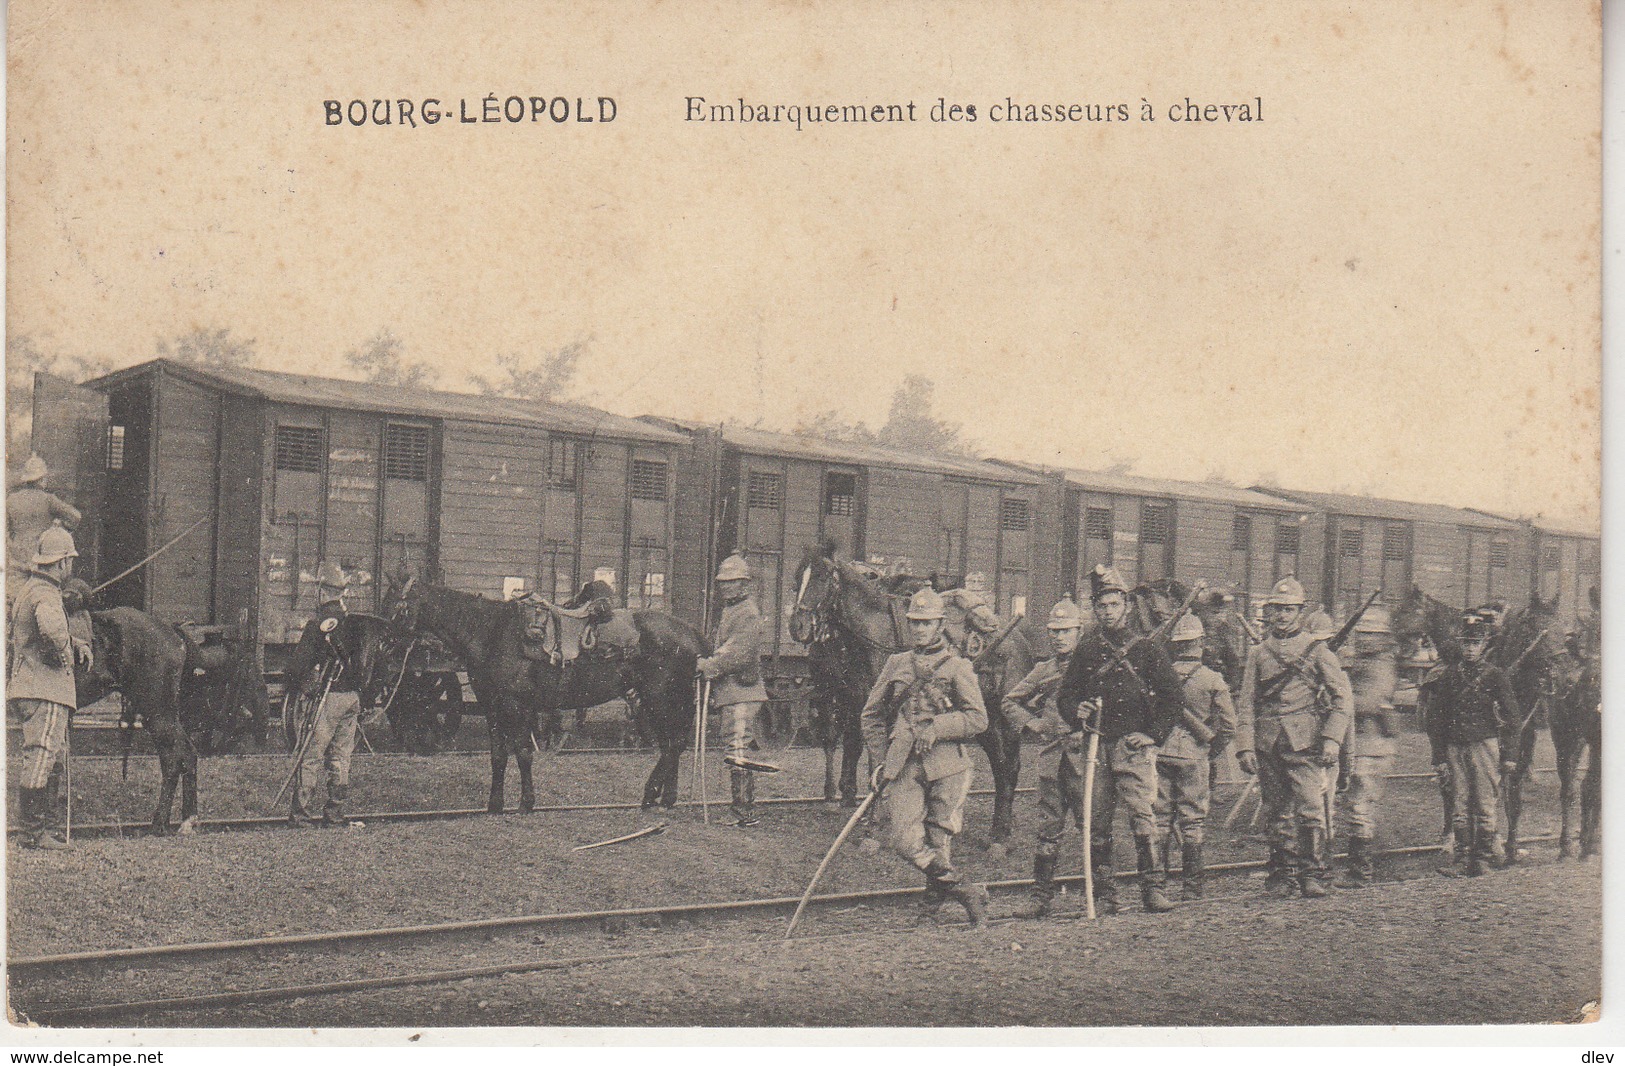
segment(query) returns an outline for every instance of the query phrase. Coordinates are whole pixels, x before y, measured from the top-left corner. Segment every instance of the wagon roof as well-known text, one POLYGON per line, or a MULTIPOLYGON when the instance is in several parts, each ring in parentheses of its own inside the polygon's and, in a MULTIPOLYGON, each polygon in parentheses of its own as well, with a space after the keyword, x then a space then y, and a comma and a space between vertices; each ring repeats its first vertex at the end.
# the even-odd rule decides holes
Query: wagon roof
POLYGON ((1519 525, 1514 521, 1484 512, 1436 504, 1401 501, 1362 495, 1291 490, 1254 486, 1256 491, 1308 504, 1321 511, 1334 514, 1492 529, 1518 530, 1519 525))
POLYGON ((1222 503, 1244 508, 1299 512, 1309 510, 1305 505, 1243 488, 1206 482, 1195 482, 1068 468, 1058 468, 1069 485, 1089 491, 1105 494, 1186 499, 1222 503))
POLYGON ((823 438, 728 425, 718 425, 661 416, 643 416, 648 422, 692 432, 707 430, 718 431, 726 442, 747 452, 771 456, 848 464, 858 466, 899 468, 981 480, 1034 485, 1040 480, 1027 472, 1003 464, 971 458, 917 453, 884 446, 834 441, 823 438))
MULTIPOLYGON (((1586 528, 1576 525, 1537 519, 1530 522, 1536 529, 1545 534, 1570 538, 1597 540, 1601 538, 1600 530, 1595 528, 1586 528)), ((1518 519, 1477 508, 1468 508, 1475 513, 1507 521, 1518 522, 1518 519)))
POLYGON ((558 431, 675 444, 686 438, 642 421, 586 406, 404 387, 245 368, 198 368, 167 359, 156 359, 86 382, 85 386, 104 390, 157 370, 213 388, 274 402, 340 409, 540 427, 558 431))

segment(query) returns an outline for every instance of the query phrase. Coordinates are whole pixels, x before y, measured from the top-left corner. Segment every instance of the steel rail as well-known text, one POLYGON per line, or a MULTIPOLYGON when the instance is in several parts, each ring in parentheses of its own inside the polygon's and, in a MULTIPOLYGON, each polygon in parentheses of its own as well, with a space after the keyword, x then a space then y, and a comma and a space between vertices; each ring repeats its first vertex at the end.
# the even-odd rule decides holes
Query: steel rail
MULTIPOLYGON (((493 815, 485 807, 431 810, 374 812, 351 815, 349 821, 385 823, 448 820, 493 815)), ((286 816, 266 816, 202 821, 196 823, 196 830, 235 831, 282 827, 287 824, 286 816)), ((645 809, 638 802, 544 805, 534 807, 530 813, 543 814, 630 811, 645 809)), ((75 827, 75 832, 88 837, 139 834, 150 827, 150 822, 123 822, 119 823, 89 823, 75 827)), ((809 806, 831 802, 821 796, 767 798, 757 801, 757 806, 809 806)), ((967 793, 972 797, 989 797, 995 794, 993 789, 978 789, 967 793)), ((676 808, 699 808, 700 804, 694 801, 678 801, 676 808)), ((521 814, 517 807, 505 807, 501 815, 521 814)), ((1014 794, 1025 795, 1037 792, 1032 788, 1017 788, 1014 794)), ((7 832, 14 835, 24 831, 12 826, 7 832)))
MULTIPOLYGON (((754 899, 461 920, 453 922, 296 934, 286 936, 126 948, 15 958, 6 963, 12 971, 171 958, 183 958, 300 947, 323 947, 375 940, 391 940, 600 922, 613 919, 672 918, 794 908, 800 897, 789 896, 754 899)), ((821 904, 863 902, 919 895, 924 888, 914 886, 817 895, 810 902, 821 904)), ((1206 865, 1205 870, 1213 874, 1266 869, 1265 859, 1206 865)), ((1392 857, 1439 851, 1438 844, 1383 849, 1374 855, 1392 857)), ((987 888, 1000 890, 1030 887, 1034 882, 1029 878, 985 882, 987 888)), ((1082 884, 1082 874, 1056 876, 1057 884, 1082 884)), ((1543 843, 1558 840, 1556 834, 1523 838, 1521 843, 1543 843)), ((1113 874, 1115 880, 1130 881, 1139 877, 1138 871, 1126 870, 1113 874)), ((1168 875, 1182 872, 1175 867, 1168 875)), ((1339 853, 1331 859, 1347 858, 1339 853)))
MULTIPOLYGON (((513 974, 670 957, 767 943, 783 948, 785 941, 775 937, 751 941, 736 941, 540 960, 530 959, 452 970, 423 972, 132 1001, 21 1011, 33 1021, 50 1023, 183 1008, 200 1009, 427 984, 440 984, 513 974)), ((14 960, 9 964, 14 970, 97 961, 117 962, 158 957, 156 952, 198 954, 247 949, 349 943, 361 939, 565 923, 654 916, 731 913, 792 907, 799 901, 791 896, 766 899, 544 915, 388 929, 205 944, 183 945, 14 960)), ((815 896, 812 900, 821 904, 889 900, 922 894, 921 886, 815 896)), ((889 930, 871 928, 797 938, 796 944, 882 934, 889 930)), ((1208 873, 1236 873, 1266 868, 1266 859, 1208 865, 1208 873)), ((1379 850, 1375 855, 1391 858, 1439 851, 1437 844, 1379 850)), ((1002 890, 1030 887, 1031 878, 988 882, 987 887, 1002 890)), ((1238 893, 1185 902, 1184 906, 1250 898, 1249 894, 1238 893)), ((1066 875, 1054 879, 1063 886, 1082 882, 1082 875, 1066 875)), ((1140 876, 1134 871, 1121 871, 1113 879, 1131 880, 1140 876)), ((1555 841, 1555 835, 1526 838, 1527 843, 1555 841)), ((1016 920, 996 917, 995 924, 1016 920)), ((1401 883, 1391 880, 1371 887, 1401 883)), ((1072 920, 1082 915, 1058 915, 1072 920)))

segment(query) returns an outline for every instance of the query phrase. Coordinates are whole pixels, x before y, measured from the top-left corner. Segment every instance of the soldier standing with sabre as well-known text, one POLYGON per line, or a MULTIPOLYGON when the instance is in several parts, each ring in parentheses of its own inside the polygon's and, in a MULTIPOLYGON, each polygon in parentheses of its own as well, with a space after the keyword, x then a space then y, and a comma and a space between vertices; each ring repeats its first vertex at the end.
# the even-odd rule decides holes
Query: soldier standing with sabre
POLYGON ((317 704, 305 747, 297 762, 297 777, 288 820, 290 828, 347 825, 342 808, 348 792, 350 762, 356 739, 360 708, 359 689, 364 680, 354 660, 355 651, 332 639, 348 612, 343 599, 350 581, 341 568, 332 562, 323 562, 317 570, 320 604, 317 616, 306 625, 286 669, 286 684, 291 691, 302 691, 317 704), (327 798, 319 824, 310 812, 324 761, 328 772, 327 798))

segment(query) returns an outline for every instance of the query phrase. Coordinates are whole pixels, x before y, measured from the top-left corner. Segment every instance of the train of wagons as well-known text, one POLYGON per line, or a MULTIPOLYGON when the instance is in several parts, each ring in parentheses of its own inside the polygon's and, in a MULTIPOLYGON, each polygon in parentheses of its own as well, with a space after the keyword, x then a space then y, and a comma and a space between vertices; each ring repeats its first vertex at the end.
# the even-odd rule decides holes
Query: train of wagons
POLYGON ((1554 600, 1570 625, 1600 575, 1600 536, 1469 509, 1350 495, 1184 481, 928 454, 657 416, 630 418, 584 406, 469 395, 241 368, 206 369, 158 358, 78 385, 43 374, 36 378, 32 445, 52 468, 51 489, 83 510, 81 574, 102 582, 165 550, 102 592, 103 602, 138 607, 168 622, 220 627, 256 648, 273 674, 316 606, 315 572, 324 558, 365 576, 352 606, 376 610, 386 575, 406 569, 491 598, 530 592, 563 600, 592 578, 608 581, 626 606, 662 609, 704 626, 710 576, 727 552, 743 551, 757 576, 757 594, 771 626, 769 677, 797 677, 805 660, 787 625, 797 565, 807 547, 828 541, 883 570, 958 575, 986 590, 1000 612, 1024 610, 1040 619, 1064 592, 1076 594, 1097 562, 1114 566, 1131 582, 1167 577, 1226 589, 1244 612, 1287 573, 1339 618, 1377 589, 1395 600, 1413 584, 1451 604, 1554 600))

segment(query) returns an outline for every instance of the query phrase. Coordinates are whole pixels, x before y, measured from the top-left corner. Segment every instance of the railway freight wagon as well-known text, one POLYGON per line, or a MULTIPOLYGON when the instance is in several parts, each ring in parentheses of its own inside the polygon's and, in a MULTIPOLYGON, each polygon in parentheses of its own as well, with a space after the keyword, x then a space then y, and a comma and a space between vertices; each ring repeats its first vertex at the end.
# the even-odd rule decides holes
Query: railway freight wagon
POLYGON ((1300 571, 1303 529, 1311 514, 1309 506, 1231 486, 1080 470, 1021 466, 1045 479, 1042 508, 1056 511, 1041 524, 1055 532, 1043 551, 1055 574, 1054 586, 1086 603, 1089 589, 1088 573, 1098 564, 1115 568, 1130 585, 1170 577, 1189 585, 1198 580, 1233 594, 1243 607, 1267 594, 1276 579, 1300 571))
MULTIPOLYGON (((1589 614, 1591 589, 1601 587, 1601 540, 1598 532, 1518 521, 1526 536, 1527 564, 1531 582, 1529 592, 1546 602, 1555 602, 1559 624, 1565 631, 1573 629, 1581 616, 1589 614)), ((1475 513, 1502 521, 1516 520, 1475 509, 1475 513)))
POLYGON ((718 611, 705 593, 718 560, 737 548, 745 554, 757 579, 757 595, 764 615, 773 621, 768 652, 776 658, 804 656, 806 649, 791 639, 786 618, 796 596, 795 570, 806 548, 832 539, 845 554, 893 572, 954 574, 983 586, 1001 613, 1054 599, 1052 531, 1039 527, 1039 477, 992 462, 914 453, 732 426, 719 427, 647 415, 648 424, 685 433, 689 443, 676 460, 678 531, 672 566, 679 583, 673 609, 693 622, 718 611))
POLYGON ((87 515, 101 549, 95 572, 104 580, 180 536, 174 546, 103 594, 109 602, 145 608, 163 620, 243 625, 278 658, 316 608, 317 563, 329 558, 363 578, 352 594, 353 607, 375 610, 380 593, 378 575, 405 569, 434 575, 453 587, 496 597, 530 589, 563 598, 592 576, 610 581, 625 603, 665 606, 672 530, 670 465, 685 438, 655 426, 584 407, 421 390, 245 369, 207 369, 157 359, 77 386, 50 380, 35 390, 72 404, 36 409, 36 442, 65 442, 47 462, 72 465, 81 497, 100 501, 87 515), (99 417, 106 443, 93 470, 65 447, 99 417), (72 411, 75 432, 51 428, 54 411, 72 411))
POLYGON ((1413 584, 1444 602, 1469 607, 1498 598, 1517 608, 1527 604, 1531 578, 1528 529, 1519 523, 1472 510, 1362 496, 1257 487, 1257 491, 1315 509, 1303 526, 1304 565, 1299 575, 1312 599, 1323 602, 1335 618, 1345 618, 1380 587, 1385 602, 1396 605, 1413 584))

